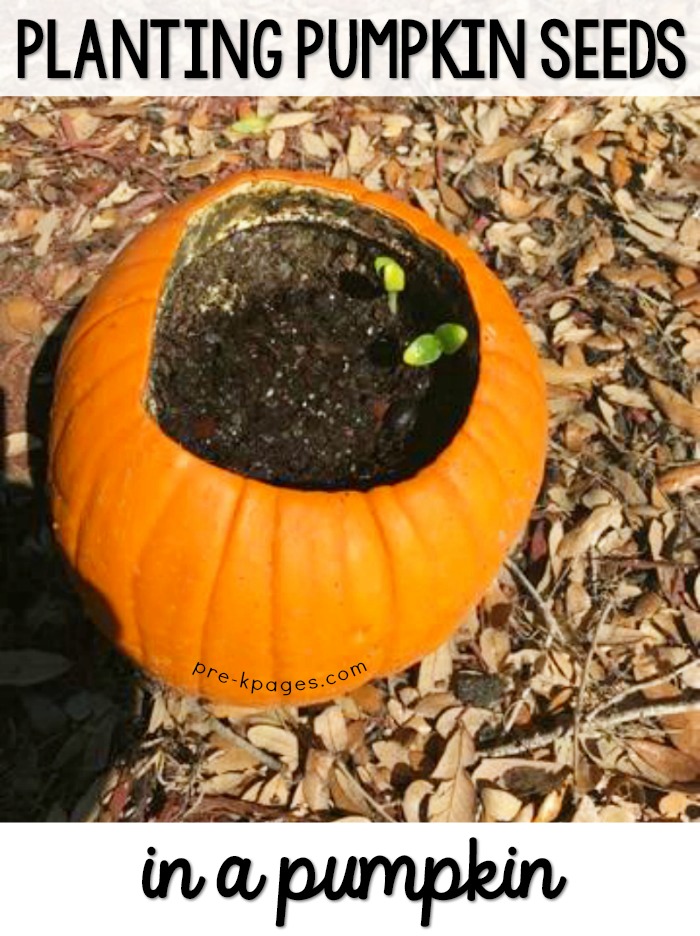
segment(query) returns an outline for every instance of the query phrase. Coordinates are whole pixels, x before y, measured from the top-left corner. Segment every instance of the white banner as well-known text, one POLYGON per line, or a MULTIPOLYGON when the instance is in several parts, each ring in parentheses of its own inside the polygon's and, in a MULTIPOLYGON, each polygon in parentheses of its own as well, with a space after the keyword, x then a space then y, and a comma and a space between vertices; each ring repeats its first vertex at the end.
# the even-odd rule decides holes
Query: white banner
POLYGON ((573 5, 541 0, 496 0, 492 4, 443 2, 428 5, 418 0, 406 0, 399 9, 378 12, 372 0, 339 3, 315 0, 258 0, 233 4, 224 0, 204 0, 195 5, 187 0, 147 3, 142 0, 95 0, 90 4, 57 4, 51 0, 22 0, 8 8, 8 22, 0 37, 0 77, 4 94, 61 95, 228 95, 235 94, 336 95, 552 95, 692 95, 700 93, 700 0, 589 0, 573 5))
MULTIPOLYGON (((572 826, 400 826, 345 823, 341 826, 278 824, 175 825, 5 826, 0 870, 4 920, 27 933, 49 932, 60 920, 77 936, 166 932, 172 936, 189 936, 196 932, 317 934, 359 932, 416 934, 427 931, 420 919, 428 912, 433 933, 516 932, 521 936, 561 933, 589 936, 592 930, 656 936, 683 920, 692 921, 696 912, 696 835, 693 827, 594 825, 572 826), (372 874, 368 899, 348 896, 333 900, 328 895, 342 887, 350 858, 385 856, 392 863, 405 856, 386 896, 386 872, 379 866, 372 874), (142 878, 146 861, 156 862, 151 874, 146 868, 146 886, 158 886, 160 860, 188 859, 191 869, 190 887, 200 892, 189 900, 180 895, 181 871, 174 872, 167 898, 145 896, 142 878), (543 897, 542 869, 533 873, 528 896, 487 898, 507 877, 515 891, 523 879, 524 862, 545 859, 552 867, 552 884, 567 878, 558 897, 543 897), (407 868, 416 868, 411 900, 407 895, 407 868), (244 884, 254 899, 231 893, 237 884, 244 884), (463 895, 444 899, 450 885, 464 889, 463 895), (229 860, 233 856, 250 860, 250 867, 229 860), (328 876, 328 860, 335 857, 335 874, 328 876), (495 871, 482 862, 495 862, 495 871)), ((361 885, 360 861, 353 880, 361 885)))

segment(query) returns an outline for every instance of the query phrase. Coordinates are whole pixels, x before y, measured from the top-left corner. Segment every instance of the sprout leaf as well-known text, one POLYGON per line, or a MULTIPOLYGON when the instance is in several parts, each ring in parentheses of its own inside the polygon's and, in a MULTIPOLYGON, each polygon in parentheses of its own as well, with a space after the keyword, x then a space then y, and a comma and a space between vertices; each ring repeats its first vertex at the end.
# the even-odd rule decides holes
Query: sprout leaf
POLYGON ((437 337, 433 334, 426 333, 418 337, 405 349, 403 357, 404 363, 410 366, 426 366, 431 364, 439 359, 443 351, 442 346, 437 337))
POLYGON ((385 290, 390 294, 400 292, 405 289, 405 273, 402 267, 394 260, 387 256, 380 256, 375 259, 374 263, 375 271, 382 276, 385 290))
POLYGON ((460 349, 467 339, 468 335, 467 329, 462 325, 454 323, 444 323, 437 328, 434 334, 440 344, 442 351, 449 356, 460 349))
POLYGON ((377 256, 374 261, 374 268, 376 273, 380 274, 381 272, 387 265, 395 262, 391 257, 385 256, 377 256))

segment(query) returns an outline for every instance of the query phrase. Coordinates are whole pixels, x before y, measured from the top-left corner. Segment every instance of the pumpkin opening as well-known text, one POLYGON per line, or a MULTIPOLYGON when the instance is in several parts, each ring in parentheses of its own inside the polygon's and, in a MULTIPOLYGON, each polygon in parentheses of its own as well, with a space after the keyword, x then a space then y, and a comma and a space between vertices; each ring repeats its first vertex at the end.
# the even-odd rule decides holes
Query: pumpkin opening
POLYGON ((153 340, 146 406, 163 431, 198 457, 235 472, 280 486, 317 490, 366 489, 406 479, 434 460, 453 438, 466 417, 478 376, 478 324, 462 273, 448 256, 392 217, 347 198, 308 188, 295 188, 267 182, 240 189, 193 217, 163 289, 153 340), (403 350, 421 333, 430 332, 446 321, 466 326, 469 338, 459 350, 427 367, 410 367, 402 361, 403 350), (394 257, 405 271, 406 283, 393 313, 373 262, 380 256, 394 257))

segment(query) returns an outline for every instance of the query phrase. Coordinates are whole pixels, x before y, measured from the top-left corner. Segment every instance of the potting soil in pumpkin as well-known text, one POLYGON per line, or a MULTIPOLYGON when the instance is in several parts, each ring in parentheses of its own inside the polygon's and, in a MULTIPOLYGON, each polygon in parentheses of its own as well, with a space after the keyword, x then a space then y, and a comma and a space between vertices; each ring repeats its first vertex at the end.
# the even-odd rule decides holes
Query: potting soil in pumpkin
POLYGON ((314 489, 362 489, 408 477, 435 458, 450 441, 465 418, 478 374, 478 326, 457 268, 436 250, 417 244, 412 254, 394 255, 406 272, 406 289, 398 296, 398 314, 392 314, 373 260, 392 251, 385 245, 341 227, 298 221, 265 224, 229 235, 176 270, 157 324, 151 368, 150 406, 162 429, 196 455, 225 468, 275 484, 314 489), (470 338, 460 351, 427 367, 410 367, 402 362, 403 349, 420 333, 431 332, 442 322, 459 322, 467 326, 470 338))

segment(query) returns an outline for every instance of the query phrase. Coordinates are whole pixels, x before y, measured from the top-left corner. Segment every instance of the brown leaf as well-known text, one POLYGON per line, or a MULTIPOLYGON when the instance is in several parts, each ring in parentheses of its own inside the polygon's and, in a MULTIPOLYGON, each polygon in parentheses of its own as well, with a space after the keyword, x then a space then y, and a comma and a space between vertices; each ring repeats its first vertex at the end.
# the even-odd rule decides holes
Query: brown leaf
POLYGON ((629 741, 630 748, 656 773, 662 776, 668 784, 691 782, 700 778, 700 760, 675 748, 652 741, 641 739, 629 741))
POLYGON ((459 770, 454 779, 442 782, 435 793, 431 796, 428 805, 428 818, 430 822, 473 822, 476 814, 476 794, 473 783, 468 775, 464 770, 459 770))
POLYGON ((667 730, 672 744, 680 751, 694 758, 700 763, 700 711, 691 711, 667 716, 661 720, 667 730))
POLYGON ((653 404, 645 393, 640 390, 628 387, 622 384, 610 384, 603 387, 603 392, 612 402, 622 406, 638 409, 653 409, 653 404))
POLYGON ((349 141, 347 148, 347 159, 351 171, 358 174, 373 158, 374 152, 367 134, 362 126, 358 124, 351 128, 349 141))
POLYGON ((355 779, 349 776, 335 764, 329 773, 329 788, 334 803, 337 808, 355 815, 360 815, 372 818, 373 814, 371 808, 362 792, 362 787, 355 779))
POLYGON ((0 307, 0 341, 12 341, 21 336, 31 337, 41 333, 41 328, 43 317, 43 305, 31 295, 18 295, 8 298, 0 307))
POLYGON ((50 138, 55 132, 55 128, 52 122, 44 114, 36 114, 26 117, 21 121, 21 125, 34 136, 42 140, 50 138))
POLYGON ((231 772, 239 772, 258 765, 259 761, 255 754, 237 746, 232 746, 225 750, 217 752, 217 755, 207 759, 206 766, 207 771, 216 775, 231 772))
POLYGON ((597 272, 602 266, 611 262, 615 255, 615 246, 611 237, 606 233, 591 240, 576 264, 574 271, 573 281, 575 285, 581 285, 587 281, 588 277, 597 272))
POLYGON ((653 398, 661 410, 675 426, 693 435, 696 439, 700 439, 700 410, 676 391, 657 380, 651 379, 649 385, 653 398))
POLYGON ((623 147, 619 146, 615 149, 610 165, 611 177, 616 188, 624 188, 632 177, 632 170, 627 152, 623 147))
POLYGON ((313 122, 316 115, 312 112, 296 111, 278 113, 273 116, 266 128, 268 132, 280 129, 287 129, 301 126, 313 122))
POLYGON ((422 659, 419 670, 417 687, 421 696, 444 689, 449 683, 452 672, 452 661, 451 646, 449 642, 442 645, 435 651, 422 659))
POLYGON ((38 236, 34 246, 34 255, 41 257, 46 256, 48 252, 54 232, 59 226, 61 219, 61 212, 57 209, 52 207, 37 223, 33 232, 38 236))
POLYGON ((212 152, 197 159, 191 160, 180 166, 177 173, 179 177, 187 179, 196 177, 200 175, 210 175, 217 172, 224 158, 224 154, 220 152, 212 152))
POLYGON ((577 139, 594 128, 596 119, 594 107, 586 104, 568 112, 565 116, 556 121, 545 134, 545 141, 549 143, 560 143, 564 141, 572 141, 577 139))
POLYGON ((476 163, 486 164, 492 162, 501 161, 511 152, 523 146, 523 140, 519 137, 511 137, 503 135, 498 138, 494 143, 481 147, 476 150, 474 158, 476 163))
POLYGON ((661 491, 671 494, 683 493, 694 488, 700 487, 700 461, 696 461, 670 470, 664 473, 658 480, 658 485, 661 491))
POLYGON ((490 627, 485 627, 481 633, 479 641, 480 652, 490 672, 498 672, 503 664, 510 650, 510 641, 508 635, 505 631, 498 628, 490 627))
POLYGON ((680 228, 678 234, 679 241, 690 248, 696 249, 700 247, 700 218, 696 214, 690 213, 686 218, 680 228))
POLYGON ((331 801, 329 785, 330 772, 335 758, 332 753, 311 748, 308 752, 302 784, 304 797, 310 809, 314 811, 323 811, 329 808, 331 801))
POLYGON ((324 709, 314 720, 313 725, 315 734, 320 738, 328 751, 338 753, 347 749, 348 741, 347 727, 342 711, 338 705, 331 705, 324 709))
POLYGON ((570 105, 568 98, 560 96, 548 98, 539 108, 532 119, 523 132, 523 136, 539 136, 551 124, 563 116, 566 112, 570 105))
POLYGON ((453 779, 460 770, 471 765, 475 759, 475 745, 470 733, 460 724, 447 742, 441 758, 431 775, 431 779, 438 780, 444 780, 453 779))
POLYGON ((521 801, 514 795, 506 791, 493 787, 486 787, 481 793, 481 799, 484 810, 484 822, 511 822, 518 814, 522 806, 521 801))
POLYGON ((18 239, 24 239, 32 235, 39 220, 43 217, 45 212, 40 209, 24 207, 17 210, 14 216, 14 224, 18 239))
POLYGON ((583 554, 594 547, 603 534, 610 528, 619 529, 623 522, 621 506, 617 503, 602 505, 593 509, 587 518, 580 523, 572 530, 565 534, 558 547, 557 554, 560 558, 573 558, 583 554))
POLYGON ((384 707, 385 703, 385 696, 381 689, 372 683, 368 683, 355 690, 350 694, 350 698, 353 699, 361 711, 371 715, 378 715, 384 707))
POLYGON ((303 151, 306 155, 319 160, 324 160, 330 158, 330 149, 319 134, 310 131, 302 130, 300 134, 300 139, 303 151))
POLYGON ((660 814, 666 818, 677 819, 684 814, 688 806, 692 803, 687 795, 678 791, 672 791, 661 798, 658 805, 660 814))
POLYGON ((267 154, 269 159, 274 162, 280 158, 285 150, 286 142, 286 135, 283 129, 273 130, 269 137, 267 154))
POLYGON ((609 823, 624 823, 637 821, 638 817, 638 810, 634 804, 630 803, 623 803, 619 804, 609 804, 601 808, 598 814, 598 821, 609 823))
POLYGON ((461 218, 466 217, 469 213, 469 207, 462 197, 457 191, 442 180, 438 179, 436 184, 443 203, 447 209, 461 218))
POLYGON ((433 788, 429 781, 422 779, 418 779, 409 784, 405 791, 402 802, 403 813, 407 822, 419 822, 421 805, 428 794, 432 793, 433 788))
POLYGON ((412 125, 412 119, 406 115, 397 113, 388 113, 383 115, 382 120, 382 136, 386 139, 397 139, 402 135, 403 131, 412 125))
POLYGON ((297 769, 299 752, 297 737, 293 732, 273 725, 262 724, 252 726, 248 731, 248 740, 257 747, 279 756, 289 767, 292 772, 297 769))
POLYGON ((57 271, 52 288, 52 297, 57 300, 62 299, 79 281, 83 272, 81 267, 77 265, 63 266, 57 271))
POLYGON ((537 197, 520 195, 513 191, 506 189, 501 189, 499 195, 500 210, 507 219, 514 221, 522 220, 530 216, 541 200, 537 197))
POLYGON ((572 365, 564 366, 551 359, 542 359, 540 363, 547 384, 554 387, 561 386, 572 386, 589 384, 600 377, 596 369, 587 365, 572 365))
POLYGON ((92 114, 84 107, 64 109, 61 113, 61 121, 70 126, 70 133, 76 141, 84 141, 90 139, 101 125, 102 121, 100 117, 92 114))
POLYGON ((545 797, 537 812, 534 823, 544 823, 553 822, 559 815, 561 810, 563 799, 563 795, 561 789, 552 789, 545 797))

